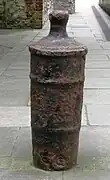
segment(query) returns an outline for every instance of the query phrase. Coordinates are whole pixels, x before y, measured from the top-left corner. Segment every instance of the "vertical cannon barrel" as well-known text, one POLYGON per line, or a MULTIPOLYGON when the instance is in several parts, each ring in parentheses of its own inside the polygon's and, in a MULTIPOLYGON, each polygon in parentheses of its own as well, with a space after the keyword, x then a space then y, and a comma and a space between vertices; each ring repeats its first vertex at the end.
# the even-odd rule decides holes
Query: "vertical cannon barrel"
POLYGON ((84 72, 85 68, 85 60, 87 52, 87 48, 81 44, 77 42, 72 38, 69 37, 66 31, 66 27, 68 20, 69 16, 66 11, 54 11, 49 14, 50 26, 50 31, 48 36, 43 38, 39 41, 31 45, 30 45, 29 49, 31 54, 31 70, 30 74, 31 82, 31 127, 32 131, 33 161, 34 166, 41 169, 48 170, 57 170, 57 171, 69 169, 77 163, 77 159, 79 140, 79 135, 81 124, 81 117, 83 101, 83 89, 85 76, 84 72))

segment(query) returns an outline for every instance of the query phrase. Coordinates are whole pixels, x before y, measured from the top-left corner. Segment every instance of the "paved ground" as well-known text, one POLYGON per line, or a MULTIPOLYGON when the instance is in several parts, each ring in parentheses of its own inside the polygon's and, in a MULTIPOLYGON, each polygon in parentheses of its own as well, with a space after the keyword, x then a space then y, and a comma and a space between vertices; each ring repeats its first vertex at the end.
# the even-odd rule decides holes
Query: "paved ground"
POLYGON ((80 135, 80 143, 77 167, 65 172, 46 172, 41 170, 37 170, 32 166, 31 147, 30 113, 29 100, 29 54, 27 46, 29 44, 33 41, 39 40, 42 36, 48 34, 49 28, 48 22, 43 30, 24 30, 17 31, 15 30, 0 30, 0 180, 26 180, 74 180, 108 180, 110 176, 110 104, 110 42, 106 40, 104 35, 89 5, 86 9, 79 7, 80 11, 70 17, 67 30, 70 36, 74 36, 76 40, 84 43, 89 49, 86 62, 86 76, 84 94, 84 103, 82 117, 82 127, 80 135))

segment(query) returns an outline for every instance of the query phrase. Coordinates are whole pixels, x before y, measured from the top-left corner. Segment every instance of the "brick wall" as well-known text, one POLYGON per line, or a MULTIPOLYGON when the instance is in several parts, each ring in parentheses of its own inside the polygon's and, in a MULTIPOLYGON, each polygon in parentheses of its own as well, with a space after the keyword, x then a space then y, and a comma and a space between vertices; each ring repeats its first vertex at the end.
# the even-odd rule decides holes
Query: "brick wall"
POLYGON ((49 12, 50 11, 53 9, 68 10, 70 14, 75 12, 75 0, 0 0, 0 28, 34 28, 32 29, 38 28, 42 28, 43 24, 47 21, 49 12))
POLYGON ((56 9, 61 10, 66 10, 70 13, 68 14, 73 14, 75 11, 75 0, 54 0, 54 6, 53 4, 54 8, 54 9, 58 10, 56 9))
POLYGON ((0 0, 0 28, 42 28, 43 23, 46 21, 49 9, 52 7, 52 0, 0 0), (50 3, 50 7, 49 5, 50 3))

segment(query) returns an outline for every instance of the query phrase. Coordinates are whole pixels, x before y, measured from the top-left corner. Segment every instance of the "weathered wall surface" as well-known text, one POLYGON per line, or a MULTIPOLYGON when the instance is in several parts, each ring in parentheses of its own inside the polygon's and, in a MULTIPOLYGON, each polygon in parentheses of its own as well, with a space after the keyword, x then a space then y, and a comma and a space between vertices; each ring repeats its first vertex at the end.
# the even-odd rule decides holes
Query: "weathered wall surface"
POLYGON ((42 28, 43 24, 47 21, 49 12, 53 9, 62 10, 66 10, 71 14, 75 12, 75 0, 0 0, 0 28, 42 28))
POLYGON ((99 0, 99 4, 103 9, 104 10, 110 15, 110 0, 99 0))
POLYGON ((75 0, 54 0, 54 4, 53 2, 54 6, 54 9, 59 10, 66 10, 71 14, 75 12, 75 0))
POLYGON ((41 28, 43 24, 44 23, 48 13, 49 7, 50 9, 49 5, 47 8, 47 4, 50 4, 51 0, 0 0, 0 28, 41 28))
POLYGON ((48 16, 49 12, 53 10, 53 0, 43 0, 43 20, 44 24, 48 19, 48 16))

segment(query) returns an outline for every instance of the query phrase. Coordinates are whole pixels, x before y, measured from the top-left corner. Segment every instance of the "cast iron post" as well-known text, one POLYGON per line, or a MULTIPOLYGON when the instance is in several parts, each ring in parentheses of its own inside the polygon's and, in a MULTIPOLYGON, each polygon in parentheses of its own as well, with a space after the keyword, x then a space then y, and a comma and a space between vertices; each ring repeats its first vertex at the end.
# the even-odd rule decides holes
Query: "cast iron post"
POLYGON ((66 30, 67 21, 69 16, 67 12, 61 11, 55 11, 49 14, 50 24, 51 22, 50 32, 48 36, 43 38, 38 42, 30 46, 29 49, 31 53, 31 70, 30 74, 31 82, 31 120, 32 134, 33 156, 33 163, 35 167, 40 168, 46 170, 65 170, 70 168, 77 163, 77 158, 79 139, 79 135, 81 124, 81 116, 83 100, 84 71, 85 67, 85 57, 87 53, 87 48, 73 39, 68 36, 66 30))

